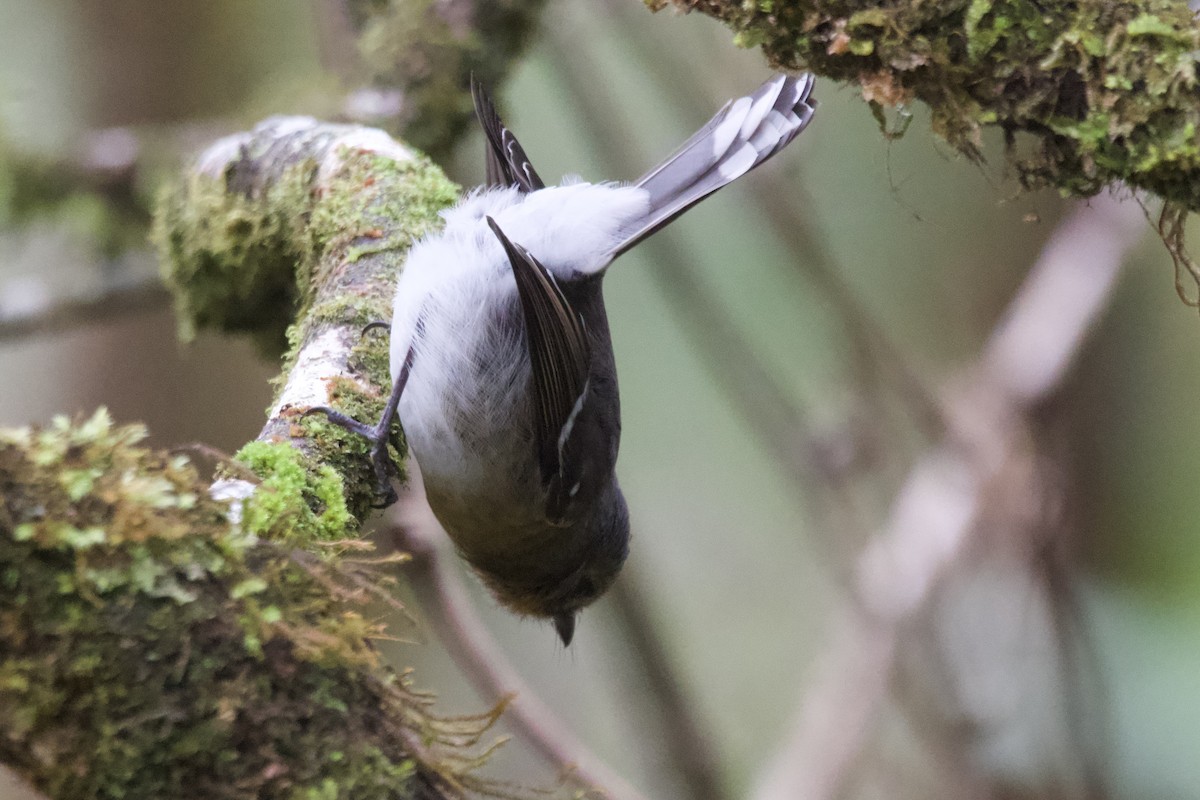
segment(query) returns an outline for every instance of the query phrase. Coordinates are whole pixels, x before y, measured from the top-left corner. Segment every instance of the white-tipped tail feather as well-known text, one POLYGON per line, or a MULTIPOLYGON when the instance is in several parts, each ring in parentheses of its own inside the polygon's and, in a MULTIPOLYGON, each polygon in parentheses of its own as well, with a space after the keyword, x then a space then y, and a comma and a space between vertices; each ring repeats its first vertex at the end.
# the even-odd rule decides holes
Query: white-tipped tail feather
POLYGON ((810 98, 814 80, 808 73, 797 76, 778 75, 765 83, 753 94, 727 103, 713 118, 659 165, 638 180, 634 185, 650 194, 650 212, 625 234, 611 256, 615 258, 664 226, 704 198, 758 166, 785 147, 809 123, 817 102, 810 98))

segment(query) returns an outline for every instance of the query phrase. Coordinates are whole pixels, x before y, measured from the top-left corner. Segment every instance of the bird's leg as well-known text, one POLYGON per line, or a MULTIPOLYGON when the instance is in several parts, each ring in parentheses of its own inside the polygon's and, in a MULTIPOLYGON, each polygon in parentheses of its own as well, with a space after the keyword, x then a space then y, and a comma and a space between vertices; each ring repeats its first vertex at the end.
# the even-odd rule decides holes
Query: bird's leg
MULTIPOLYGON (((393 385, 379 422, 373 427, 330 408, 323 406, 308 408, 302 416, 320 412, 333 424, 367 439, 372 444, 370 454, 377 481, 377 486, 383 502, 376 507, 383 508, 396 502, 397 496, 390 483, 390 477, 400 471, 388 451, 388 442, 392 420, 395 415, 414 360, 414 348, 410 346, 400 370, 393 385)), ((375 322, 364 328, 363 333, 378 327, 388 328, 387 323, 375 322)))

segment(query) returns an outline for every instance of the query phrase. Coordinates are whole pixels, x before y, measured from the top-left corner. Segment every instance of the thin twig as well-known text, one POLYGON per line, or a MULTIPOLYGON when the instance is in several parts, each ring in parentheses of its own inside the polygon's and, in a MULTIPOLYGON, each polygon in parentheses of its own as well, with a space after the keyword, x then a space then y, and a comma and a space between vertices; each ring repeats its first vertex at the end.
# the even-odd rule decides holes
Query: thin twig
POLYGON ((712 740, 697 717, 694 704, 688 696, 655 624, 648 613, 650 603, 643 589, 646 584, 638 575, 634 565, 626 565, 623 574, 610 591, 609 596, 638 667, 646 678, 650 692, 644 692, 639 702, 651 703, 659 729, 646 731, 653 739, 658 737, 676 767, 689 798, 693 800, 720 800, 726 796, 718 767, 720 763, 712 740))
POLYGON ((758 784, 755 800, 822 800, 839 796, 885 696, 896 656, 899 626, 923 606, 946 571, 960 556, 979 517, 985 491, 1012 456, 1024 430, 1024 413, 1057 390, 1099 314, 1107 307, 1119 268, 1145 226, 1140 210, 1134 203, 1121 204, 1109 197, 1096 197, 1069 216, 1055 231, 984 349, 978 364, 966 374, 965 387, 946 401, 946 418, 952 421, 946 439, 918 460, 896 497, 888 521, 860 555, 851 600, 835 619, 836 633, 799 708, 791 733, 758 784))

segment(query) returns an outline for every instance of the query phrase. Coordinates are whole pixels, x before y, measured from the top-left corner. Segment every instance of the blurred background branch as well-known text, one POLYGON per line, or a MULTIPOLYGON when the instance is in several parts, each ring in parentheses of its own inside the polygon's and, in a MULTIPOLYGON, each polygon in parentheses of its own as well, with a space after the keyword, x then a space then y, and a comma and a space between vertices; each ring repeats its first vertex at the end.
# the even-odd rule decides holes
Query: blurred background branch
MULTIPOLYGON (((884 525, 859 556, 849 604, 840 611, 833 641, 824 655, 816 680, 808 687, 790 739, 780 751, 756 792, 759 799, 802 798, 816 800, 841 796, 882 705, 894 672, 903 629, 926 605, 946 574, 962 568, 971 536, 996 536, 994 529, 1013 525, 1012 514, 1025 515, 1045 505, 1046 484, 1028 466, 1038 448, 1027 415, 1058 388, 1096 320, 1110 301, 1116 277, 1145 224, 1140 206, 1104 197, 1079 208, 1053 233, 974 367, 966 372, 945 398, 945 416, 951 423, 946 439, 917 460, 884 525)), ((1035 546, 1041 520, 1034 518, 1015 532, 1035 546)), ((1018 653, 998 652, 995 656, 1009 662, 1018 653)), ((977 636, 992 636, 995 631, 979 630, 977 636)))
POLYGON ((544 0, 322 0, 329 60, 342 64, 348 77, 361 79, 366 85, 348 95, 344 109, 358 120, 387 129, 437 159, 444 158, 473 121, 471 99, 464 91, 472 74, 485 86, 501 85, 515 61, 533 39, 544 0), (347 58, 356 49, 360 58, 347 58))
POLYGON ((72 328, 91 325, 112 318, 118 318, 168 307, 170 303, 170 295, 155 274, 129 286, 112 285, 89 297, 51 297, 41 284, 26 281, 11 283, 3 287, 4 293, 0 300, 0 339, 45 335, 72 328))

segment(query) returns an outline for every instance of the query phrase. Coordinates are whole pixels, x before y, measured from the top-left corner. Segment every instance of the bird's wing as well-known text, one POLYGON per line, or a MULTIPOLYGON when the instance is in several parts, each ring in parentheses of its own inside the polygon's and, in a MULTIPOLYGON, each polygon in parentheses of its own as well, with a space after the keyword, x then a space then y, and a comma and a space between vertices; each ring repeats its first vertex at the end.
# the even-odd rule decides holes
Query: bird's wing
POLYGON ((509 240, 492 218, 488 217, 487 222, 504 247, 512 266, 525 321, 528 346, 531 360, 534 402, 533 423, 537 459, 543 485, 547 492, 546 511, 551 523, 561 523, 579 488, 581 460, 568 453, 572 429, 587 399, 591 351, 583 320, 567 300, 551 273, 522 246, 509 240))
POLYGON ((471 89, 476 115, 488 141, 486 156, 486 178, 488 186, 497 187, 517 186, 524 192, 534 192, 546 186, 534 168, 516 137, 509 131, 500 118, 488 93, 472 76, 471 89))

